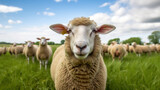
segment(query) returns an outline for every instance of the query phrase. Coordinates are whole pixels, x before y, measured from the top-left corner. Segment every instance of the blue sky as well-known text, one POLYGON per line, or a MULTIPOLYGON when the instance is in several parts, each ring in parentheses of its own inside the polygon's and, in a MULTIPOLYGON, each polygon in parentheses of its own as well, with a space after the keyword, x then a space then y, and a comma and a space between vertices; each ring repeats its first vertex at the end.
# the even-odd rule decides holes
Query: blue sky
POLYGON ((159 0, 154 0, 150 1, 140 0, 135 2, 135 0, 0 0, 0 41, 13 42, 23 42, 29 40, 36 41, 36 37, 41 37, 43 36, 51 38, 51 41, 57 42, 57 44, 61 40, 65 38, 65 36, 59 35, 49 29, 49 25, 57 23, 61 23, 67 25, 68 21, 76 17, 80 17, 82 16, 89 17, 97 22, 98 26, 106 23, 115 25, 117 28, 115 31, 107 35, 101 35, 102 43, 106 43, 109 39, 118 37, 122 40, 124 40, 132 36, 133 37, 137 37, 135 36, 141 37, 143 41, 148 42, 147 37, 152 31, 156 30, 160 30, 160 21, 154 21, 155 18, 159 18, 160 12, 159 13, 160 8, 159 4, 157 5, 155 4, 159 3, 159 0), (142 3, 144 1, 147 3, 142 3), (153 12, 154 14, 150 13, 153 12))

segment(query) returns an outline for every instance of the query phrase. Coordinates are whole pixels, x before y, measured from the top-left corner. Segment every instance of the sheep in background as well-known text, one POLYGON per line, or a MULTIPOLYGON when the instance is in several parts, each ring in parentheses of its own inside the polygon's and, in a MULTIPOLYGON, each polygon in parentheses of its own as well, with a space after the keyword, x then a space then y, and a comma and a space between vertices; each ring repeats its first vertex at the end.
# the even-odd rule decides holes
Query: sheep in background
POLYGON ((141 45, 142 52, 145 53, 151 54, 151 51, 149 46, 145 43, 143 44, 145 45, 141 45))
POLYGON ((40 40, 39 46, 36 53, 37 60, 39 60, 40 66, 40 70, 41 68, 41 64, 45 62, 45 69, 47 69, 47 65, 50 58, 52 54, 52 48, 48 45, 47 40, 49 40, 49 38, 41 37, 42 38, 38 38, 36 39, 40 40))
POLYGON ((113 61, 115 60, 115 57, 118 57, 120 61, 125 55, 126 57, 127 53, 127 52, 123 45, 122 45, 117 44, 113 45, 111 49, 111 53, 113 61))
POLYGON ((141 46, 136 44, 136 42, 133 42, 132 44, 134 53, 136 53, 138 57, 139 56, 140 58, 140 56, 143 52, 141 46))
POLYGON ((114 30, 115 28, 114 26, 110 25, 103 25, 97 28, 96 26, 97 26, 95 22, 89 19, 89 18, 82 17, 80 18, 76 18, 71 21, 68 25, 68 27, 61 24, 59 24, 51 25, 50 28, 54 31, 58 33, 64 34, 68 33, 69 34, 66 38, 65 40, 65 44, 59 47, 58 47, 53 56, 53 58, 51 66, 51 76, 55 84, 55 86, 56 90, 105 90, 107 77, 106 66, 105 66, 103 58, 101 54, 102 50, 101 42, 99 36, 96 34, 105 34, 110 32, 114 30))
POLYGON ((160 45, 158 44, 156 44, 156 49, 159 54, 160 52, 160 45))
POLYGON ((134 52, 134 47, 133 46, 129 46, 129 52, 132 53, 134 52))
POLYGON ((4 48, 0 47, 0 57, 3 53, 3 49, 4 48))
POLYGON ((151 52, 155 52, 156 53, 157 52, 156 47, 156 45, 154 44, 150 44, 152 45, 149 45, 151 52))
POLYGON ((106 44, 102 45, 102 56, 105 56, 105 53, 108 53, 108 45, 104 45, 106 44))
POLYGON ((13 43, 12 47, 11 48, 11 53, 15 55, 15 51, 16 43, 13 43))
POLYGON ((28 61, 28 65, 29 63, 30 57, 32 57, 32 61, 34 64, 34 59, 36 55, 36 53, 38 46, 37 45, 33 45, 34 42, 30 41, 25 42, 28 44, 24 47, 24 51, 23 51, 28 61))
POLYGON ((23 45, 19 45, 15 47, 15 52, 16 58, 18 54, 22 54, 23 53, 24 45, 22 44, 23 45))

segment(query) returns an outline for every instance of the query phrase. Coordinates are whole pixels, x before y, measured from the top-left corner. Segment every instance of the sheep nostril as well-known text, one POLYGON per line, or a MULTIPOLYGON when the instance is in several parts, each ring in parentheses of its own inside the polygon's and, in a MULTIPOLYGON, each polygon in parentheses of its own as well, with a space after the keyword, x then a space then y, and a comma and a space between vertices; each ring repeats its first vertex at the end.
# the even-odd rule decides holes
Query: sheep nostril
POLYGON ((79 51, 81 51, 87 47, 87 45, 81 46, 76 45, 77 48, 81 50, 79 51))

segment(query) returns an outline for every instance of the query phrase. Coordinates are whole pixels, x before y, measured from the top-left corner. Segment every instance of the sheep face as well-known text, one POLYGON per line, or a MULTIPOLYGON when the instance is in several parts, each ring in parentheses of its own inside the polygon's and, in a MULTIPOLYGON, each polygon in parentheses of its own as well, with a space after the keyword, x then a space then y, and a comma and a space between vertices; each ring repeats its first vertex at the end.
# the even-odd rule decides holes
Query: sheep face
POLYGON ((97 27, 95 22, 93 21, 89 21, 91 22, 87 21, 89 22, 85 24, 81 22, 85 22, 87 18, 86 17, 84 21, 78 21, 81 23, 77 23, 78 19, 80 20, 82 18, 76 18, 76 22, 75 23, 77 24, 71 23, 70 24, 69 22, 68 27, 61 24, 55 24, 50 26, 50 30, 51 29, 56 32, 62 34, 69 34, 70 40, 70 45, 71 49, 74 54, 74 56, 78 59, 83 59, 87 58, 87 56, 94 50, 93 46, 94 48, 94 39, 97 34, 106 34, 114 30, 115 28, 114 26, 105 24, 106 25, 103 25, 99 27, 97 27))
POLYGON ((36 39, 40 40, 40 43, 38 43, 42 46, 48 45, 47 44, 47 40, 51 40, 48 38, 43 37, 39 38, 36 39))
POLYGON ((26 42, 28 47, 31 48, 32 47, 34 42, 29 41, 27 42, 26 42))

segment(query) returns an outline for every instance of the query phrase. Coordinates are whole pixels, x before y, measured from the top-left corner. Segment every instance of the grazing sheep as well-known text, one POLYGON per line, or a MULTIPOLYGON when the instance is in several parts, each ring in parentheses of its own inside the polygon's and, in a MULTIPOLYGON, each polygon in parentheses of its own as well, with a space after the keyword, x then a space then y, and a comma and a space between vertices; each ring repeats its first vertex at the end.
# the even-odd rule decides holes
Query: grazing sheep
POLYGON ((65 44, 59 47, 55 52, 53 56, 53 58, 51 66, 51 76, 55 84, 55 86, 56 90, 105 90, 106 84, 107 74, 106 69, 101 52, 102 48, 100 39, 98 35, 99 34, 105 34, 110 32, 114 30, 115 28, 114 26, 105 24, 99 27, 96 27, 96 23, 95 22, 90 20, 89 18, 82 17, 80 18, 76 18, 71 21, 68 25, 68 27, 61 24, 59 24, 51 25, 50 28, 54 31, 58 33, 64 34, 68 33, 69 34, 66 38, 65 40, 65 44))
POLYGON ((134 53, 138 54, 136 55, 139 56, 143 53, 143 52, 140 45, 137 45, 136 42, 133 42, 132 44, 134 53))
POLYGON ((129 52, 132 53, 134 52, 134 47, 133 46, 129 46, 129 52))
POLYGON ((18 54, 22 54, 23 53, 24 45, 18 45, 20 46, 16 46, 15 48, 15 52, 16 58, 18 54))
POLYGON ((105 56, 105 53, 108 53, 108 45, 102 45, 102 56, 105 56))
POLYGON ((127 51, 126 50, 122 45, 116 44, 114 45, 113 45, 111 49, 111 53, 113 61, 114 61, 115 57, 118 57, 120 61, 124 56, 128 55, 127 54, 127 51))
POLYGON ((123 45, 128 53, 129 51, 129 44, 127 43, 128 44, 123 44, 123 45))
POLYGON ((3 54, 6 54, 7 51, 6 47, 3 47, 3 54))
POLYGON ((11 52, 12 48, 11 50, 12 46, 11 44, 9 48, 8 46, 8 51, 10 54, 11 56, 12 54, 12 50, 11 52))
POLYGON ((40 64, 40 68, 41 70, 41 66, 42 62, 45 62, 45 69, 47 69, 47 65, 50 58, 52 54, 52 50, 50 46, 48 45, 47 40, 49 40, 49 38, 41 37, 42 38, 38 38, 36 39, 40 40, 39 46, 36 53, 37 60, 39 60, 40 64))
POLYGON ((142 52, 145 53, 151 54, 151 51, 149 46, 145 43, 143 44, 145 45, 141 45, 142 52))
POLYGON ((0 47, 0 57, 3 53, 3 49, 4 48, 0 47))
POLYGON ((156 47, 156 45, 154 44, 150 44, 152 45, 149 45, 151 52, 155 52, 156 53, 157 52, 156 47))
POLYGON ((160 52, 160 45, 158 44, 156 44, 156 49, 159 54, 160 52))
POLYGON ((29 64, 29 60, 31 56, 32 57, 32 61, 34 64, 34 59, 36 55, 36 53, 38 46, 37 45, 33 45, 34 42, 29 41, 25 42, 28 44, 24 47, 24 51, 23 51, 28 61, 28 65, 29 64))
POLYGON ((118 43, 116 41, 112 41, 108 48, 108 51, 110 55, 111 53, 112 46, 113 46, 118 43))
POLYGON ((16 43, 13 43, 12 47, 11 48, 11 53, 15 55, 15 53, 16 43))

